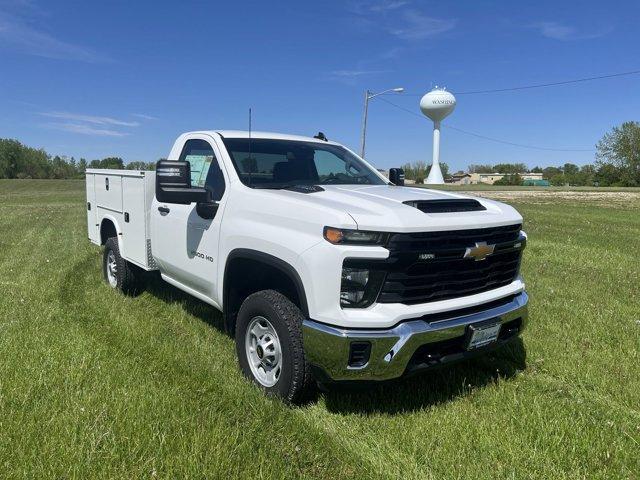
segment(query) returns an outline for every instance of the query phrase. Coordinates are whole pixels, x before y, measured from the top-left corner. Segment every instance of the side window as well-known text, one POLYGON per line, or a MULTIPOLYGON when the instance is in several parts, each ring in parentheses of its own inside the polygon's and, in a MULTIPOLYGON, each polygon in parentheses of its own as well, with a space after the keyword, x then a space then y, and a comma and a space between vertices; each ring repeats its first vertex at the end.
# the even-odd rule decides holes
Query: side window
POLYGON ((213 149, 207 141, 199 139, 191 139, 186 142, 179 159, 181 161, 186 161, 190 162, 191 176, 191 186, 196 187, 205 188, 212 192, 212 199, 216 201, 221 199, 224 193, 225 188, 224 177, 214 153, 213 149))

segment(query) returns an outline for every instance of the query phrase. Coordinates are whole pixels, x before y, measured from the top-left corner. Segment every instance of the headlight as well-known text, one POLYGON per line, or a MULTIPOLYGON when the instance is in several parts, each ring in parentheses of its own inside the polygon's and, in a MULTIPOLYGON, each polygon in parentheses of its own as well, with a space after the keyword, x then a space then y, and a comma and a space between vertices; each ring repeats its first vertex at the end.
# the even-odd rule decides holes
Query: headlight
POLYGON ((340 305, 345 308, 363 308, 372 304, 376 299, 380 289, 382 281, 384 277, 384 273, 363 268, 357 268, 343 267, 342 274, 340 297, 340 305))
POLYGON ((381 232, 364 231, 348 229, 341 229, 330 227, 324 227, 324 238, 332 244, 349 244, 372 245, 385 245, 388 235, 388 234, 381 232))

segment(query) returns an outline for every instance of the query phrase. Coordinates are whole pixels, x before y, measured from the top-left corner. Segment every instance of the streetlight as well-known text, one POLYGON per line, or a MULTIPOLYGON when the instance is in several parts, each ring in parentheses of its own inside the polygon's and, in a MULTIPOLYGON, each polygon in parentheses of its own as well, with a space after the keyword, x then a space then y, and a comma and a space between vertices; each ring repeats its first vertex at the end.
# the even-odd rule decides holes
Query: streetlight
POLYGON ((366 132, 367 122, 368 106, 369 100, 377 96, 392 92, 395 93, 402 93, 405 89, 402 87, 398 87, 375 93, 368 90, 365 93, 365 100, 364 105, 363 120, 361 140, 361 150, 360 155, 363 159, 365 155, 366 132))

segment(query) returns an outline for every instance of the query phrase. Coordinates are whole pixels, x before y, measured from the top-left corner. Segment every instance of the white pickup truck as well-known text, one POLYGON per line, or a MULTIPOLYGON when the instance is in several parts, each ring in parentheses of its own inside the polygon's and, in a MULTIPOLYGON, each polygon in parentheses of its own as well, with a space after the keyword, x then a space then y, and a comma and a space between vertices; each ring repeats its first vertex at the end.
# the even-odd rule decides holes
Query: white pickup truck
POLYGON ((313 138, 269 133, 234 131, 199 131, 180 135, 166 160, 158 162, 156 171, 86 170, 88 235, 93 244, 104 245, 104 277, 111 287, 130 293, 142 288, 143 271, 158 270, 165 281, 222 311, 225 327, 235 338, 240 368, 261 388, 290 402, 300 402, 317 382, 387 380, 489 351, 517 337, 526 325, 528 297, 519 270, 527 235, 522 230, 522 217, 510 206, 493 201, 426 189, 405 187, 401 169, 390 170, 390 181, 350 150, 319 135, 313 138))

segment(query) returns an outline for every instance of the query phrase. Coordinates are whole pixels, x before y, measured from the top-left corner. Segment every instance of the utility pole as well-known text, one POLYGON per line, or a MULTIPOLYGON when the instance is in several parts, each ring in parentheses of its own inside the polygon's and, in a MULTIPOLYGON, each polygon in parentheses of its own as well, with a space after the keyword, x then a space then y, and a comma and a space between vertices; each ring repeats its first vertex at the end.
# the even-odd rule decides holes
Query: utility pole
POLYGON ((368 106, 369 101, 371 92, 367 89, 365 93, 364 108, 363 119, 362 123, 361 142, 360 156, 364 159, 365 155, 366 131, 367 126, 368 106))
POLYGON ((361 145, 360 154, 361 158, 365 159, 366 133, 368 112, 368 108, 369 100, 377 96, 392 92, 395 93, 402 93, 405 89, 401 87, 386 90, 378 93, 374 93, 368 90, 365 91, 364 107, 363 116, 361 138, 361 145))

